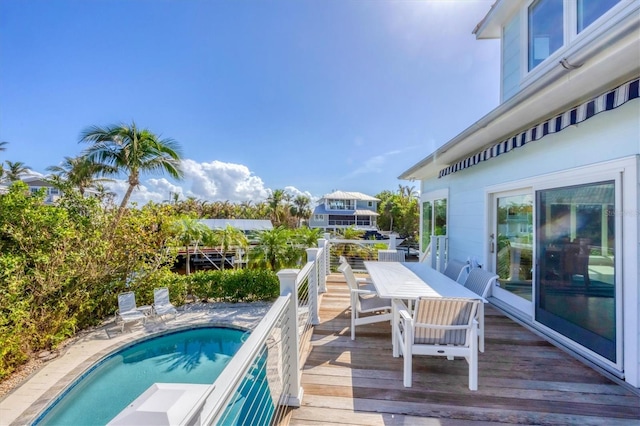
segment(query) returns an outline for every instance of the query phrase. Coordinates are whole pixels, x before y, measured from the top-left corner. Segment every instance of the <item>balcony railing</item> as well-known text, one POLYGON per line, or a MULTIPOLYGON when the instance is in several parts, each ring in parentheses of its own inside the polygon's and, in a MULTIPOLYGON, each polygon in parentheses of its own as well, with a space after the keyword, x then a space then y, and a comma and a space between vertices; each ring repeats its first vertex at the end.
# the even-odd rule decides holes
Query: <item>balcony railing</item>
POLYGON ((327 240, 319 240, 319 248, 307 249, 307 262, 302 269, 288 269, 278 272, 281 294, 267 314, 252 332, 221 374, 183 420, 180 425, 261 425, 278 424, 287 412, 287 407, 300 406, 303 391, 300 385, 301 368, 305 360, 301 358, 307 351, 303 349, 309 342, 313 325, 319 324, 319 293, 326 291, 326 276, 329 272, 329 252, 327 240))

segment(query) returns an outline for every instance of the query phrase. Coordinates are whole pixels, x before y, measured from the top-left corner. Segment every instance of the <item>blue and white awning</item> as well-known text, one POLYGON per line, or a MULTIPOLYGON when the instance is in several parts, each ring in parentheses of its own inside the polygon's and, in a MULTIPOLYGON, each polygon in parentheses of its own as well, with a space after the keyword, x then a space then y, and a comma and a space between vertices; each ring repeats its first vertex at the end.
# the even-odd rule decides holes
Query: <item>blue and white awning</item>
POLYGON ((439 171, 439 178, 465 169, 523 146, 528 143, 538 140, 549 134, 557 133, 569 126, 583 122, 601 112, 612 110, 639 96, 640 79, 634 79, 610 91, 604 93, 557 116, 534 126, 469 157, 439 171))

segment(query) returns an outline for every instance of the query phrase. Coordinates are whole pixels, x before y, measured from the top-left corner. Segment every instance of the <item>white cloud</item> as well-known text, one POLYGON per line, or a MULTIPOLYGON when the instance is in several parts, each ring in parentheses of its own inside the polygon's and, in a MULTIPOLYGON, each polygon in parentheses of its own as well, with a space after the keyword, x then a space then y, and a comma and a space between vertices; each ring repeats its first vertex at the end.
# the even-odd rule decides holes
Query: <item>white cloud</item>
POLYGON ((391 156, 397 155, 407 151, 408 149, 402 150, 394 150, 386 152, 382 154, 371 157, 365 160, 362 165, 347 175, 342 178, 344 179, 353 178, 353 177, 365 174, 372 173, 378 173, 382 172, 385 168, 385 164, 389 161, 391 156))
POLYGON ((185 178, 186 195, 211 201, 226 201, 235 202, 264 200, 268 196, 268 192, 261 178, 253 174, 248 167, 240 164, 228 163, 217 161, 206 163, 200 163, 187 159, 182 162, 185 178))
MULTIPOLYGON (((228 201, 234 203, 246 201, 260 202, 266 199, 273 190, 266 188, 262 179, 251 172, 245 165, 215 161, 207 163, 199 163, 193 160, 187 159, 182 161, 184 180, 177 182, 172 182, 164 178, 153 178, 143 181, 139 187, 134 190, 131 197, 131 202, 135 202, 139 205, 143 205, 150 201, 161 202, 171 199, 171 193, 176 193, 183 199, 190 197, 210 201, 228 201)), ((123 180, 117 180, 105 186, 117 194, 116 202, 122 199, 127 189, 127 182, 123 180)), ((295 197, 299 195, 307 195, 312 201, 318 199, 308 192, 300 190, 292 186, 285 186, 285 191, 295 197)))

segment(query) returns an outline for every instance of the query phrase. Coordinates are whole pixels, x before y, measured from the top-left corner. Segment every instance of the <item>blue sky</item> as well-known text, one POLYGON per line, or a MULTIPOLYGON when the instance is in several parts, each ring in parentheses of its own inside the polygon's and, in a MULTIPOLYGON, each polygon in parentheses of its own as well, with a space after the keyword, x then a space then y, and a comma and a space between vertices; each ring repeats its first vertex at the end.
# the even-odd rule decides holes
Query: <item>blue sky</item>
MULTIPOLYGON (((287 189, 294 193, 302 192, 316 198, 334 190, 357 191, 373 195, 385 190, 397 190, 399 184, 419 187, 418 183, 397 180, 397 176, 499 105, 499 41, 475 39, 472 31, 495 0, 425 0, 403 1, 369 0, 0 0, 0 140, 9 142, 0 160, 23 161, 37 173, 45 173, 47 167, 79 154, 87 146, 78 143, 80 132, 88 126, 136 122, 158 134, 175 139, 182 147, 186 180, 176 183, 160 176, 147 176, 133 198, 139 202, 168 199, 170 191, 209 200, 260 201, 273 189, 287 189)), ((124 182, 115 182, 114 189, 123 194, 124 182)))

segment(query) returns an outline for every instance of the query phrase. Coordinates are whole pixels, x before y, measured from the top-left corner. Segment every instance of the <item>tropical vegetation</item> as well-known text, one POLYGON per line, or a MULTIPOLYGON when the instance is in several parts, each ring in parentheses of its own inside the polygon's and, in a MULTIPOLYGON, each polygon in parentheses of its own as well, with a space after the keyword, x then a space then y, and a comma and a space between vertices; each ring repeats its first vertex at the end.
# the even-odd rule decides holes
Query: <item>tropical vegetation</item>
MULTIPOLYGON (((188 300, 234 302, 270 300, 277 296, 279 289, 276 270, 300 267, 306 260, 305 248, 317 246, 323 231, 304 226, 311 213, 311 198, 301 195, 295 196, 282 189, 273 190, 265 201, 236 203, 189 198, 181 200, 179 194, 172 194, 162 203, 150 202, 142 206, 128 203, 144 173, 162 173, 178 179, 182 176, 179 144, 174 140, 161 137, 132 123, 128 125, 95 126, 85 129, 80 140, 90 146, 77 157, 65 157, 61 164, 47 168, 53 174, 45 178, 60 190, 61 196, 54 205, 45 203, 45 190, 31 192, 21 178, 29 169, 23 162, 4 161, 0 170, 0 182, 5 187, 0 194, 0 354, 0 381, 39 351, 55 348, 64 340, 85 328, 100 324, 115 313, 118 293, 133 289, 140 304, 152 303, 154 287, 169 287, 172 302, 179 305, 188 300), (223 257, 240 250, 248 254, 247 268, 227 270, 223 262, 219 270, 191 271, 189 258, 202 247, 215 248, 223 257), (251 235, 251 245, 246 234, 233 227, 212 230, 198 220, 207 219, 270 219, 275 228, 251 235), (124 198, 117 205, 105 184, 119 176, 126 176, 128 188, 124 198), (175 268, 181 251, 186 259, 184 272, 175 268)), ((418 206, 413 189, 401 187, 397 194, 387 190, 380 193, 379 222, 383 230, 393 230, 405 238, 414 238, 417 232, 418 206)), ((355 255, 374 259, 376 246, 362 246, 355 255)), ((362 238, 361 231, 346 228, 339 236, 346 240, 362 238)), ((355 254, 348 244, 332 247, 336 254, 355 254)), ((7 142, 0 142, 0 152, 7 150, 7 142)))

